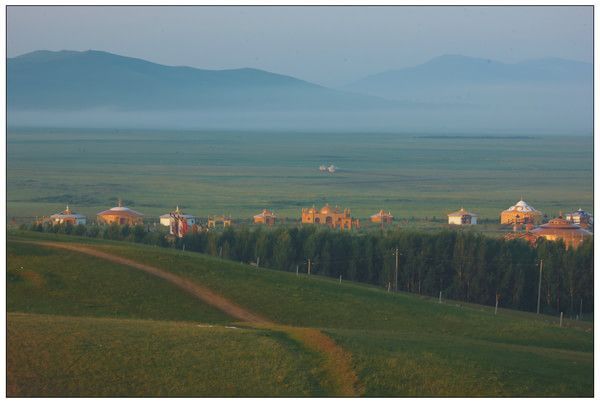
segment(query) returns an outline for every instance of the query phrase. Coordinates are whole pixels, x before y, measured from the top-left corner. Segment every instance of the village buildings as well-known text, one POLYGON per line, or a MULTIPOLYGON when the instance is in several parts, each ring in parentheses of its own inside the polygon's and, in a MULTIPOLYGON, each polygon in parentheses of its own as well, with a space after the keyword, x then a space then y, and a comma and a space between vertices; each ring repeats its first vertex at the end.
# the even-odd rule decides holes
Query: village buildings
POLYGON ((477 215, 473 213, 467 211, 461 207, 461 209, 455 212, 448 214, 448 224, 453 225, 473 225, 477 224, 477 215))
POLYGON ((275 224, 277 217, 275 214, 267 209, 263 209, 263 211, 262 212, 258 214, 253 216, 254 223, 257 224, 264 224, 270 226, 274 224, 275 224))
POLYGON ((338 207, 333 208, 326 204, 321 210, 317 210, 314 206, 310 208, 302 208, 302 224, 311 224, 326 225, 332 228, 348 229, 357 228, 360 226, 359 220, 356 220, 351 217, 350 209, 346 208, 341 212, 338 207))
POLYGON ((143 224, 143 214, 136 211, 127 207, 122 206, 120 199, 118 204, 119 205, 108 210, 103 211, 97 214, 97 218, 99 223, 111 224, 114 223, 121 225, 128 225, 133 226, 139 224, 143 224))
MULTIPOLYGON (((593 216, 581 209, 551 220, 547 223, 539 225, 543 214, 522 200, 501 213, 501 223, 513 225, 513 231, 504 235, 504 239, 523 239, 533 245, 541 238, 551 241, 562 240, 568 248, 577 248, 587 238, 593 236, 593 216)), ((360 227, 360 221, 352 217, 350 209, 346 208, 342 209, 326 204, 319 210, 314 207, 302 209, 301 223, 323 225, 336 229, 348 230, 360 227)), ((160 216, 160 224, 168 227, 171 235, 182 237, 190 230, 198 231, 199 220, 194 216, 185 213, 177 206, 175 210, 160 216)), ((123 206, 120 200, 117 206, 97 214, 98 223, 126 225, 134 226, 143 223, 144 215, 128 207, 123 206)), ((78 225, 87 223, 86 216, 74 213, 68 205, 64 211, 42 219, 37 223, 67 224, 78 225)), ((468 211, 462 208, 447 215, 449 225, 477 225, 478 215, 468 211)), ((277 222, 278 218, 276 214, 268 209, 263 209, 260 213, 253 216, 253 223, 271 226, 277 222)), ((231 216, 208 216, 208 228, 227 227, 233 225, 231 216)), ((394 218, 392 214, 382 209, 369 217, 370 222, 383 225, 392 223, 394 218)))
POLYGON ((69 223, 73 225, 86 224, 86 217, 83 215, 74 213, 67 204, 65 211, 58 213, 50 216, 50 221, 54 224, 65 224, 69 223))
POLYGON ((514 205, 510 207, 506 210, 502 211, 500 218, 500 223, 505 225, 522 224, 532 223, 537 224, 541 222, 542 218, 542 213, 526 203, 526 202, 522 199, 514 205))

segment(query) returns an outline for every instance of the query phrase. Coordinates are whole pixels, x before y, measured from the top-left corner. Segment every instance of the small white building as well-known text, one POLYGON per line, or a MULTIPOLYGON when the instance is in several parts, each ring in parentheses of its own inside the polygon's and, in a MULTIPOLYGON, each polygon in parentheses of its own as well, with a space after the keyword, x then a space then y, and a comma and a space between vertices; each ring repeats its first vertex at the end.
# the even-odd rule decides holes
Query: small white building
POLYGON ((461 208, 460 210, 452 213, 448 214, 448 224, 455 225, 473 225, 477 224, 477 215, 469 212, 461 208))
POLYGON ((186 219, 188 226, 191 227, 196 224, 197 224, 197 219, 196 217, 191 215, 185 214, 181 211, 180 210, 178 206, 177 206, 175 211, 160 216, 160 224, 164 226, 171 227, 172 221, 173 223, 173 218, 171 214, 176 214, 186 219))
POLYGON ((86 216, 79 214, 74 213, 67 204, 66 209, 59 213, 51 215, 50 218, 53 224, 63 224, 70 223, 74 225, 80 225, 78 224, 86 225, 86 216))

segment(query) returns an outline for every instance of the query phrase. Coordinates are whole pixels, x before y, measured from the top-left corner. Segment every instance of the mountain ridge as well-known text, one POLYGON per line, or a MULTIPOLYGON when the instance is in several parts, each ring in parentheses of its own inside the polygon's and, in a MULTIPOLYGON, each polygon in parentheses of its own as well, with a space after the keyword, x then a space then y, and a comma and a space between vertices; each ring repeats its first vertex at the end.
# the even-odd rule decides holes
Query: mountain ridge
POLYGON ((333 107, 361 106, 371 103, 378 107, 390 102, 376 97, 348 94, 293 77, 249 67, 234 69, 212 70, 183 66, 170 66, 102 51, 91 50, 79 51, 36 51, 7 60, 8 94, 8 108, 29 108, 34 107, 82 109, 86 108, 113 107, 129 109, 199 107, 209 108, 213 106, 246 106, 259 107, 262 101, 272 107, 280 106, 307 107, 313 106, 317 98, 322 98, 333 107), (291 96, 286 98, 284 92, 291 92, 291 96), (77 89, 84 90, 88 93, 83 93, 77 89), (135 93, 142 93, 136 98, 135 93))
POLYGON ((491 59, 471 57, 462 55, 446 54, 431 59, 423 63, 413 66, 388 70, 366 76, 339 88, 384 97, 388 99, 406 99, 401 92, 408 89, 426 89, 432 86, 448 86, 469 84, 478 86, 503 84, 520 85, 531 85, 536 84, 553 85, 584 82, 589 85, 593 76, 593 64, 589 63, 552 57, 527 60, 515 63, 506 63, 491 59))

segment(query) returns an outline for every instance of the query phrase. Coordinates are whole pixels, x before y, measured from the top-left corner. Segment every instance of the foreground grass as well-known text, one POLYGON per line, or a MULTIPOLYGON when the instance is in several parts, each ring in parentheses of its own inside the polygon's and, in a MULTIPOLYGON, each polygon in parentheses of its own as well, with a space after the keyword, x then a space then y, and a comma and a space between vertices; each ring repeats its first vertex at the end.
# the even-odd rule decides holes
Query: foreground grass
MULTIPOLYGON (((197 281, 243 306, 282 324, 323 329, 350 353, 366 395, 383 396, 593 396, 593 335, 591 323, 566 322, 567 327, 559 328, 557 323, 531 314, 502 310, 495 317, 491 308, 472 305, 442 304, 407 294, 391 294, 373 287, 321 278, 256 268, 197 254, 124 243, 84 240, 99 249, 165 269, 197 281)), ((81 239, 44 234, 22 234, 32 238, 77 242, 81 239)))
POLYGON ((447 336, 434 333, 416 333, 409 331, 382 331, 335 329, 328 332, 339 344, 352 353, 359 376, 366 388, 366 396, 482 396, 486 397, 509 396, 593 396, 593 353, 583 353, 567 350, 538 348, 534 345, 526 346, 481 341, 468 338, 447 336))
POLYGON ((7 396, 301 396, 322 394, 317 381, 318 372, 314 370, 316 358, 307 354, 295 343, 275 332, 219 326, 209 326, 186 322, 151 321, 124 319, 90 318, 8 313, 7 396))

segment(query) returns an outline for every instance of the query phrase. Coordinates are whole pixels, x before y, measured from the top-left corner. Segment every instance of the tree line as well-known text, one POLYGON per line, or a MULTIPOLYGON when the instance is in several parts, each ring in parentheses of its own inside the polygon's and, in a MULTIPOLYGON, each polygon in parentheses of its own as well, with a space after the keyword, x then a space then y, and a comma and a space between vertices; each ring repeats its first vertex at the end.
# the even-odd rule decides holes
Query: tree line
POLYGON ((143 226, 95 225, 84 226, 35 224, 28 229, 46 232, 54 232, 114 240, 122 240, 188 250, 278 270, 307 272, 310 264, 311 273, 365 283, 418 294, 438 297, 441 291, 444 298, 494 306, 497 300, 500 307, 536 312, 537 307, 539 272, 542 263, 541 300, 541 312, 552 314, 563 312, 572 317, 584 312, 593 312, 593 239, 588 239, 577 249, 566 249, 562 242, 553 242, 540 239, 534 247, 522 240, 507 240, 486 236, 478 233, 446 230, 434 233, 399 229, 381 230, 364 233, 341 232, 311 225, 306 226, 269 228, 229 227, 219 231, 188 233, 183 239, 168 237, 164 230, 151 230, 143 226), (396 249, 398 266, 396 277, 396 249))

